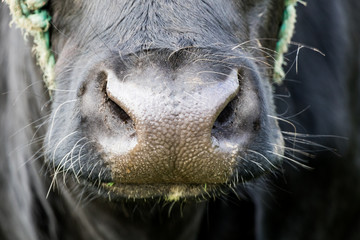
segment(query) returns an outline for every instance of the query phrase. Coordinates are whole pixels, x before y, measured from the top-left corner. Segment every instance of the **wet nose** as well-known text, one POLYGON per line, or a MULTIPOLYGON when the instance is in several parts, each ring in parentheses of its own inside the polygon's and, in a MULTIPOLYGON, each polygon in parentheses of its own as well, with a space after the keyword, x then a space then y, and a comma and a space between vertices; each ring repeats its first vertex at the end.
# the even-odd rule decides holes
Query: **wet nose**
POLYGON ((195 72, 189 71, 176 75, 172 75, 165 71, 148 68, 121 75, 116 74, 112 71, 107 71, 107 79, 106 92, 109 98, 131 118, 136 134, 135 143, 125 151, 111 158, 114 179, 127 183, 224 183, 231 173, 235 161, 234 156, 236 149, 229 139, 219 139, 212 134, 214 122, 227 105, 237 94, 239 90, 238 71, 233 70, 226 74, 207 72, 195 72))

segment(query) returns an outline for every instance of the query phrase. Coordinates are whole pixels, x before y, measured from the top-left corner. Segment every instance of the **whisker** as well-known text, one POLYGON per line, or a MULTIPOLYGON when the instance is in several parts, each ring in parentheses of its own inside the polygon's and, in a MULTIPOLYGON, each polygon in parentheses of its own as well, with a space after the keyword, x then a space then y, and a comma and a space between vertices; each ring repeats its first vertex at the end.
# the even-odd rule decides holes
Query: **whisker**
POLYGON ((54 113, 54 117, 53 115, 51 123, 49 130, 49 134, 48 143, 49 145, 51 140, 54 124, 56 117, 56 116, 58 112, 61 108, 63 106, 66 104, 70 103, 75 102, 78 100, 76 99, 72 99, 74 100, 69 100, 64 102, 57 107, 54 113))
POLYGON ((293 159, 283 155, 279 154, 275 152, 269 151, 267 151, 267 152, 275 155, 282 158, 287 160, 298 165, 303 168, 309 170, 313 170, 313 168, 308 166, 293 159))
POLYGON ((292 132, 282 131, 283 134, 291 135, 292 136, 296 136, 294 135, 304 138, 335 138, 345 140, 349 140, 349 138, 347 137, 336 135, 331 135, 315 134, 310 134, 296 133, 292 132))
POLYGON ((249 149, 248 151, 252 153, 256 154, 260 156, 264 159, 265 159, 265 161, 269 163, 273 168, 278 170, 278 169, 267 157, 260 153, 256 151, 249 149))
POLYGON ((311 158, 315 158, 315 155, 311 154, 308 152, 306 152, 302 150, 294 148, 284 146, 272 143, 269 144, 280 148, 286 149, 284 150, 288 151, 292 151, 294 155, 295 152, 307 157, 311 158))

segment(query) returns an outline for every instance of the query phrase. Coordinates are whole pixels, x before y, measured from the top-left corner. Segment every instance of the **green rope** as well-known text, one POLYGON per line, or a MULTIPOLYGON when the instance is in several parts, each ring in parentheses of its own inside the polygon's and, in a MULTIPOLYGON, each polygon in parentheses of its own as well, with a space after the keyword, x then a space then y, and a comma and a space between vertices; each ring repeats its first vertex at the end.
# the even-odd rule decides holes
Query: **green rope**
POLYGON ((37 62, 43 72, 44 81, 51 95, 51 91, 55 89, 54 69, 55 63, 55 59, 53 54, 51 50, 49 30, 51 17, 48 12, 43 8, 47 4, 48 0, 5 0, 9 6, 13 20, 11 21, 16 23, 18 27, 25 31, 25 37, 29 34, 33 37, 34 45, 33 50, 36 56, 37 62))
POLYGON ((285 0, 285 7, 282 24, 279 32, 278 39, 279 39, 276 45, 276 53, 274 66, 273 81, 278 84, 280 84, 285 76, 285 73, 283 69, 282 65, 286 64, 284 61, 284 54, 288 51, 288 47, 291 41, 294 31, 296 20, 296 10, 295 8, 299 0, 285 0))
MULTIPOLYGON (((25 35, 30 34, 34 39, 34 45, 33 50, 36 55, 37 61, 44 74, 44 81, 51 96, 51 91, 56 88, 54 73, 55 59, 51 50, 49 34, 49 30, 51 17, 47 11, 43 9, 49 0, 5 0, 9 5, 13 20, 19 27, 25 30, 25 35)), ((276 45, 276 53, 274 67, 273 82, 280 84, 285 75, 282 65, 285 64, 284 59, 284 55, 288 50, 288 46, 291 40, 294 30, 296 19, 296 12, 295 8, 298 1, 300 2, 300 0, 285 0, 285 8, 283 16, 283 21, 279 32, 278 41, 276 45)))

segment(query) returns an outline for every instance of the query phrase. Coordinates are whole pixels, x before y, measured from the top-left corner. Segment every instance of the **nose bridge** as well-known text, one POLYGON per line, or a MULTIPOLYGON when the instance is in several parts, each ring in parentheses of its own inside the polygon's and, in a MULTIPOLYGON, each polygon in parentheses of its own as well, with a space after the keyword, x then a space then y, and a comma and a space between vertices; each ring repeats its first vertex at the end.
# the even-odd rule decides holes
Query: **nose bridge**
POLYGON ((184 72, 177 76, 169 76, 163 71, 154 71, 154 69, 144 69, 143 71, 130 73, 121 79, 112 72, 108 72, 107 92, 109 97, 129 114, 135 124, 139 139, 145 136, 153 128, 150 126, 158 126, 168 130, 172 129, 175 131, 159 131, 159 134, 169 135, 169 132, 173 132, 173 136, 169 136, 171 142, 181 136, 180 132, 185 132, 191 129, 194 132, 201 132, 210 134, 213 123, 220 112, 226 105, 237 93, 239 89, 239 85, 237 77, 237 73, 234 69, 226 77, 216 78, 217 74, 184 72), (145 134, 139 134, 140 131, 145 134))
POLYGON ((237 78, 237 74, 234 70, 225 78, 216 78, 216 75, 212 75, 208 73, 194 72, 186 72, 182 73, 177 76, 168 76, 165 72, 152 69, 145 69, 145 70, 128 74, 122 79, 116 76, 113 72, 109 72, 108 76, 107 91, 116 98, 121 98, 121 102, 132 104, 140 104, 132 111, 136 112, 152 102, 163 105, 165 107, 169 104, 171 105, 167 107, 170 112, 178 110, 177 106, 192 107, 196 104, 210 111, 220 106, 230 98, 237 92, 239 86, 237 78))

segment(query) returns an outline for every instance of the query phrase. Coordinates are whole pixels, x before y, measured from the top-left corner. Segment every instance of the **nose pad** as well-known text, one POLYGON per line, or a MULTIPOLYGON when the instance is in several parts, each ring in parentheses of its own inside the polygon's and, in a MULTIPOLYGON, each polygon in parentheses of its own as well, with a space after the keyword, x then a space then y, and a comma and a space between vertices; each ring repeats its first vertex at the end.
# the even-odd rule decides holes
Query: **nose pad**
MULTIPOLYGON (((179 101, 180 98, 186 100, 186 97, 182 96, 173 102, 169 101, 169 97, 174 94, 174 90, 169 96, 165 96, 166 89, 162 92, 152 89, 146 93, 141 94, 141 86, 135 86, 133 82, 125 83, 118 78, 113 72, 109 71, 107 77, 106 94, 116 107, 113 107, 115 113, 119 118, 119 120, 125 123, 131 121, 135 123, 137 116, 139 120, 143 117, 139 114, 145 113, 145 109, 149 110, 160 111, 160 114, 166 115, 166 108, 171 115, 173 111, 174 121, 181 112, 175 110, 182 104, 188 105, 188 103, 179 101), (152 98, 161 98, 170 103, 163 110, 155 107, 162 104, 160 102, 154 104, 157 106, 152 106, 146 102, 152 102, 152 98), (174 109, 171 109, 171 105, 173 105, 174 109), (132 96, 126 96, 130 93, 132 96), (149 94, 148 98, 145 97, 149 94)), ((211 129, 214 130, 219 126, 226 125, 234 111, 233 100, 236 96, 239 88, 238 84, 234 80, 238 79, 234 70, 223 83, 219 83, 214 86, 212 90, 204 91, 210 93, 204 99, 204 94, 199 91, 197 93, 201 98, 196 101, 190 101, 197 107, 200 103, 201 99, 203 99, 205 104, 202 109, 204 112, 198 112, 198 116, 208 113, 208 116, 202 116, 210 122, 204 124, 207 125, 211 124, 211 129), (230 78, 232 81, 232 88, 228 88, 229 83, 227 82, 230 78), (217 95, 216 91, 221 91, 221 94, 217 95), (220 95, 223 98, 219 98, 220 95)))
POLYGON ((183 73, 176 78, 170 78, 165 72, 152 69, 144 69, 143 71, 133 72, 123 76, 118 76, 112 71, 107 71, 107 80, 106 91, 107 95, 119 108, 119 120, 124 121, 124 117, 133 120, 137 137, 137 142, 129 151, 113 157, 112 162, 115 178, 122 182, 133 183, 224 183, 230 174, 235 160, 230 156, 237 149, 214 142, 213 130, 214 122, 227 105, 238 94, 239 86, 237 71, 233 70, 225 77, 217 78, 210 74, 201 77, 195 73, 191 72, 183 73))

